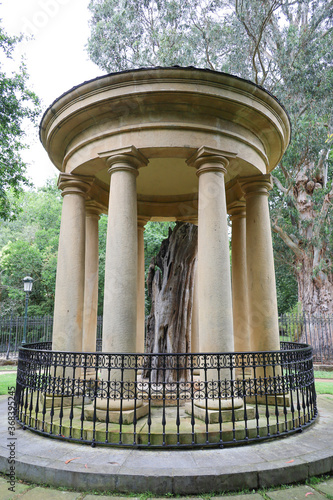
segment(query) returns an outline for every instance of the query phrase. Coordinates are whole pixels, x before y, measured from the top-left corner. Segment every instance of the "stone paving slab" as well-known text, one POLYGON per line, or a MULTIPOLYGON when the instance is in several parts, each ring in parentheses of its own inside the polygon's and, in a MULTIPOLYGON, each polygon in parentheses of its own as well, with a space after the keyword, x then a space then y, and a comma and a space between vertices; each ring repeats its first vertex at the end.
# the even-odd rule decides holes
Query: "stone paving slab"
POLYGON ((332 478, 313 487, 315 488, 315 489, 327 495, 330 495, 333 499, 333 478, 332 478))
MULTIPOLYGON (((76 500, 81 497, 81 494, 77 492, 70 492, 58 490, 53 490, 49 488, 37 487, 31 489, 27 492, 21 497, 24 500, 76 500)), ((95 499, 96 500, 96 496, 95 499)))
POLYGON ((293 500, 302 500, 306 499, 317 500, 322 500, 324 499, 323 495, 319 493, 311 487, 306 485, 294 487, 277 491, 269 491, 265 492, 268 498, 272 500, 286 500, 284 499, 293 500))
POLYGON ((11 487, 7 480, 3 478, 0 478, 0 499, 3 500, 10 500, 14 498, 18 495, 24 492, 30 488, 30 486, 25 484, 18 483, 16 482, 14 488, 13 486, 14 492, 7 488, 11 487))
POLYGON ((223 500, 227 499, 240 500, 263 500, 263 496, 258 493, 254 493, 249 494, 233 495, 228 495, 221 497, 214 497, 214 500, 223 500))
MULTIPOLYGON (((137 497, 124 497, 120 496, 114 497, 116 496, 94 495, 88 494, 88 495, 83 496, 84 500, 111 500, 109 499, 118 500, 141 500, 137 497)), ((155 500, 152 498, 148 499, 151 500, 155 500)), ((162 499, 165 500, 165 499, 166 498, 162 499)))
MULTIPOLYGON (((5 479, 0 478, 0 500, 15 500, 19 499, 26 500, 105 500, 140 500, 140 497, 131 496, 129 497, 123 496, 91 494, 68 491, 18 483, 15 486, 15 493, 9 492, 7 483, 5 479)), ((226 499, 243 500, 260 500, 264 499, 277 500, 302 500, 308 498, 312 500, 322 500, 332 497, 333 485, 333 478, 312 487, 307 485, 299 486, 292 486, 278 490, 255 492, 254 490, 250 493, 245 494, 227 495, 210 497, 213 500, 222 500, 226 499)), ((183 500, 202 500, 202 497, 188 496, 183 500)), ((149 500, 166 500, 166 496, 162 497, 149 497, 149 500)))

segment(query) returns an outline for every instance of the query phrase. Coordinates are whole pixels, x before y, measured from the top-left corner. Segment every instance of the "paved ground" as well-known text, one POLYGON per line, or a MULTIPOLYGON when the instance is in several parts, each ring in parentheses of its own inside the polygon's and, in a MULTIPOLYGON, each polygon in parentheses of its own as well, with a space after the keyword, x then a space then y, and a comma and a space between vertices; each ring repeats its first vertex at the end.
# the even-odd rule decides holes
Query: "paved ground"
MULTIPOLYGON (((166 497, 156 497, 144 495, 127 497, 121 496, 114 496, 106 494, 66 491, 59 489, 55 489, 20 483, 16 483, 14 488, 15 492, 8 490, 8 484, 5 478, 0 478, 0 496, 1 500, 13 500, 19 498, 23 500, 94 500, 105 500, 109 499, 120 500, 139 500, 144 499, 155 500, 158 498, 165 500, 166 497)), ((218 496, 211 497, 206 495, 207 500, 212 497, 215 500, 223 499, 246 500, 300 500, 307 499, 316 500, 333 499, 333 477, 328 477, 317 484, 292 486, 281 489, 273 489, 254 491, 247 493, 218 496)), ((193 500, 201 497, 183 497, 193 500)))
MULTIPOLYGON (((18 493, 22 499, 80 499, 91 500, 93 494, 85 492, 116 492, 120 494, 132 493, 132 497, 141 494, 144 498, 149 492, 156 497, 168 494, 196 495, 225 492, 244 490, 252 491, 262 488, 273 488, 279 485, 305 481, 311 477, 331 473, 333 469, 333 396, 326 395, 318 397, 319 419, 310 429, 286 438, 247 446, 222 449, 160 451, 120 449, 102 447, 98 448, 48 439, 18 428, 14 436, 10 436, 8 430, 7 408, 8 400, 6 396, 0 398, 0 413, 3 417, 0 422, 0 471, 9 474, 10 447, 14 448, 16 478, 40 484, 48 484, 54 487, 62 486, 78 492, 60 491, 15 483, 15 493, 8 491, 8 484, 4 478, 0 484, 0 499, 18 498, 18 493)), ((333 498, 333 484, 331 479, 314 486, 300 486, 278 491, 267 491, 240 496, 243 500, 264 498, 268 499, 333 498)))

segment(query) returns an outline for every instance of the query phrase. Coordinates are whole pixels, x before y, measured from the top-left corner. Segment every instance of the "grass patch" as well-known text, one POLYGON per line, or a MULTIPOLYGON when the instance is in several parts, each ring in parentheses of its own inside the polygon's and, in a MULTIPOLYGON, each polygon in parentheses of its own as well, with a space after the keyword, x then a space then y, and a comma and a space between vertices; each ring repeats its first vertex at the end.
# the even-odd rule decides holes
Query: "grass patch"
POLYGON ((321 381, 316 380, 315 383, 316 393, 319 394, 328 394, 333 395, 333 381, 321 381))
POLYGON ((319 371, 315 370, 314 373, 314 377, 317 379, 323 378, 326 379, 333 379, 333 372, 331 371, 319 371))
POLYGON ((16 373, 11 373, 13 374, 5 374, 0 376, 0 395, 7 395, 8 393, 8 388, 17 386, 16 385, 16 373))
POLYGON ((4 366, 0 366, 0 372, 9 371, 17 371, 17 366, 13 365, 2 365, 4 366))

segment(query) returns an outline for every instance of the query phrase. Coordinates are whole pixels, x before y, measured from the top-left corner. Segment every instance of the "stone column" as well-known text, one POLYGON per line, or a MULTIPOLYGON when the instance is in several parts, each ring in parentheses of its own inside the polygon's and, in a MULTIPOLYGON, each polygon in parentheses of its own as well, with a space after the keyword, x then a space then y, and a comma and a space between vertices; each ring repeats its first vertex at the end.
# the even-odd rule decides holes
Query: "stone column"
POLYGON ((277 302, 274 265, 268 198, 268 192, 272 187, 270 174, 256 177, 241 179, 246 201, 246 243, 249 301, 249 321, 251 340, 251 350, 256 351, 280 350, 277 302))
POLYGON ((245 201, 240 201, 233 204, 228 211, 231 216, 232 226, 232 288, 233 310, 234 338, 235 352, 247 352, 251 350, 249 327, 248 287, 247 280, 246 249, 246 210, 245 201))
POLYGON ((106 250, 103 331, 103 351, 117 353, 134 353, 136 349, 137 295, 137 264, 138 260, 137 221, 137 204, 136 181, 139 167, 147 164, 147 160, 133 147, 124 148, 110 153, 107 158, 111 179, 109 200, 108 223, 106 250))
POLYGON ((82 350, 85 352, 96 352, 97 319, 98 299, 98 281, 99 259, 98 223, 102 211, 101 207, 97 206, 95 202, 90 201, 86 203, 86 234, 85 257, 85 276, 84 299, 83 334, 82 350))
MULTIPOLYGON (((136 180, 138 169, 148 163, 147 159, 134 147, 121 149, 100 155, 106 159, 111 177, 109 201, 105 272, 103 330, 103 351, 114 353, 136 353, 137 303, 138 244, 137 225, 137 203, 136 180)), ((132 410, 135 405, 134 399, 125 399, 121 401, 115 398, 108 401, 104 399, 98 401, 97 405, 100 410, 118 411, 122 406, 122 410, 132 410)), ((135 370, 124 370, 124 371, 113 369, 110 374, 110 380, 118 390, 120 380, 126 383, 124 390, 128 387, 132 390, 135 379, 135 370)), ((107 370, 102 370, 102 379, 108 376, 107 370)), ((136 407, 140 407, 143 401, 136 401, 136 407)), ((114 416, 109 414, 110 422, 114 416)))
POLYGON ((138 250, 137 285, 137 323, 136 346, 136 353, 144 353, 145 349, 145 266, 144 243, 144 227, 148 220, 148 219, 139 216, 137 224, 138 250))
POLYGON ((227 159, 216 150, 208 148, 200 148, 194 156, 187 163, 196 167, 199 180, 198 236, 198 283, 199 305, 199 338, 200 352, 226 352, 234 350, 231 286, 226 201, 224 177, 228 163, 227 159))
MULTIPOLYGON (((199 344, 201 353, 209 352, 214 353, 234 351, 231 283, 226 201, 224 176, 228 165, 228 160, 219 151, 202 147, 187 163, 196 167, 199 178, 198 238, 198 285, 199 307, 199 344)), ((200 399, 194 404, 204 408, 214 409, 231 407, 231 401, 214 399, 200 399)), ((222 369, 218 370, 210 369, 206 373, 201 369, 201 379, 206 378, 211 383, 218 379, 230 378, 231 374, 230 369, 222 369)))
MULTIPOLYGON (((199 341, 199 306, 198 283, 198 263, 196 263, 194 271, 193 300, 192 312, 191 325, 191 352, 196 354, 200 352, 199 341)), ((200 371, 199 367, 194 369, 194 375, 200 375, 200 371)))
POLYGON ((56 350, 81 352, 82 348, 83 314, 85 261, 85 198, 93 179, 89 177, 85 178, 67 174, 60 174, 58 184, 64 198, 63 203, 59 243, 54 312, 53 337, 52 349, 56 350))
POLYGON ((193 301, 192 311, 191 328, 191 352, 196 353, 200 352, 199 351, 199 308, 198 285, 198 266, 197 263, 194 270, 193 301))

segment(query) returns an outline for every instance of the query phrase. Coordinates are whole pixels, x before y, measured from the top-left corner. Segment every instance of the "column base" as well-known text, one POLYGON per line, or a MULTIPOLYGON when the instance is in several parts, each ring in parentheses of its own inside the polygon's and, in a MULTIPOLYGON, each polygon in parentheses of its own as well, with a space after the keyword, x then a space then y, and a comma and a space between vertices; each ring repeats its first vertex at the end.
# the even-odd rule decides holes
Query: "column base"
POLYGON ((218 411, 223 410, 229 410, 241 408, 243 407, 243 398, 223 399, 219 400, 218 398, 214 399, 209 399, 203 398, 201 399, 197 399, 194 401, 194 405, 205 410, 207 409, 212 410, 218 411))
POLYGON ((266 398, 267 400, 267 405, 270 406, 285 406, 289 407, 290 405, 290 395, 288 394, 284 395, 282 394, 278 394, 275 396, 276 395, 269 396, 271 395, 265 396, 247 396, 246 399, 247 403, 254 404, 256 403, 260 405, 266 405, 266 398))
POLYGON ((59 396, 47 395, 41 394, 40 396, 40 400, 41 406, 45 404, 45 408, 51 408, 52 406, 55 408, 60 408, 61 406, 65 407, 78 406, 82 406, 84 398, 83 396, 75 396, 73 399, 71 396, 65 397, 59 396))
POLYGON ((151 394, 150 399, 152 408, 153 407, 164 407, 162 406, 169 407, 175 407, 179 405, 179 401, 177 399, 176 391, 174 394, 170 393, 166 394, 164 399, 162 395, 151 394))
MULTIPOLYGON (((122 415, 122 424, 128 425, 129 424, 133 424, 134 418, 138 419, 143 417, 149 413, 149 407, 148 403, 145 403, 135 409, 121 410, 109 410, 109 411, 102 409, 96 408, 96 420, 102 422, 106 422, 107 415, 108 413, 108 422, 113 423, 119 424, 120 415, 122 415)), ((93 421, 95 412, 94 403, 85 407, 84 412, 84 419, 88 421, 93 421)))
MULTIPOLYGON (((214 424, 219 423, 220 419, 220 414, 221 412, 222 421, 223 423, 235 421, 244 421, 244 408, 238 408, 233 411, 230 409, 225 409, 220 412, 219 410, 206 409, 195 405, 193 405, 193 413, 195 417, 209 424, 214 424)), ((247 407, 246 410, 247 420, 253 420, 255 417, 255 409, 252 407, 247 407)), ((185 404, 185 412, 190 415, 192 414, 192 404, 185 404)))

